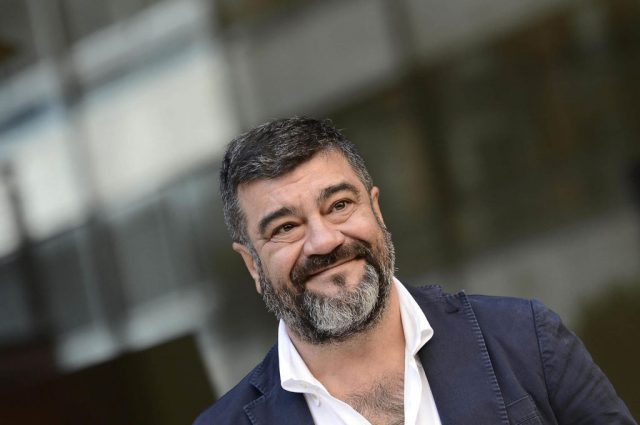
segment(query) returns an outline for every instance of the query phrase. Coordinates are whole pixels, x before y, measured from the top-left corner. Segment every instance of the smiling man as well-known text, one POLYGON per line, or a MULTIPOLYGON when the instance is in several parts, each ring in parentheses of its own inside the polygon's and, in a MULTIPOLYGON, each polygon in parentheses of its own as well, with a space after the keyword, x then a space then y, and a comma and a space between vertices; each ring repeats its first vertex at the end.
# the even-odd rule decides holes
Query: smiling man
POLYGON ((280 320, 277 344, 251 373, 196 420, 196 424, 529 424, 635 424, 627 409, 575 335, 564 327, 558 317, 539 303, 520 299, 445 294, 439 287, 405 288, 394 276, 394 249, 379 207, 379 192, 354 146, 327 121, 293 118, 268 122, 234 139, 227 149, 220 173, 225 219, 233 240, 233 249, 241 255, 268 309, 280 320))

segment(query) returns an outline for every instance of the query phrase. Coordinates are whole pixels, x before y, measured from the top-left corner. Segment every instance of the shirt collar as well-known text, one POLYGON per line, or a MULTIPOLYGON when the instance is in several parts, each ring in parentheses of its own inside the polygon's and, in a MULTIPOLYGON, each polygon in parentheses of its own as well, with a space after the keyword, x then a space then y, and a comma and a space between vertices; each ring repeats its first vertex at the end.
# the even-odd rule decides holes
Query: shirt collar
POLYGON ((423 311, 402 283, 394 277, 395 287, 397 291, 400 305, 400 310, 405 340, 405 351, 414 357, 418 352, 432 337, 434 332, 427 319, 423 311))
MULTIPOLYGON (((311 392, 324 390, 324 386, 312 375, 290 339, 285 323, 280 319, 278 331, 278 350, 281 384, 283 389, 294 392, 311 392)), ((417 303, 400 281, 394 277, 394 287, 398 294, 402 324, 405 337, 405 352, 414 357, 433 335, 433 331, 424 313, 417 303)))
POLYGON ((278 350, 281 385, 283 389, 293 392, 309 392, 323 388, 322 384, 313 376, 306 365, 293 344, 290 338, 284 321, 280 319, 278 330, 278 350))

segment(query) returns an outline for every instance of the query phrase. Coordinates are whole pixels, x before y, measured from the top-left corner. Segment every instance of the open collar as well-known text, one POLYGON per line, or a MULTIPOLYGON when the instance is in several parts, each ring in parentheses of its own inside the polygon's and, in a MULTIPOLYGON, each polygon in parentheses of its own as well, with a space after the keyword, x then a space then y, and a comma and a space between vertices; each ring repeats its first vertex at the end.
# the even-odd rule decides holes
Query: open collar
MULTIPOLYGON (((433 337, 418 353, 427 377, 443 425, 455 425, 468 423, 509 425, 506 408, 479 325, 468 299, 464 293, 452 295, 442 293, 440 287, 407 288, 424 312, 434 332, 433 337)), ((313 425, 313 420, 303 395, 286 391, 280 386, 277 346, 274 346, 253 373, 250 379, 251 384, 259 390, 262 395, 243 407, 253 425, 292 423, 303 425, 313 425)))

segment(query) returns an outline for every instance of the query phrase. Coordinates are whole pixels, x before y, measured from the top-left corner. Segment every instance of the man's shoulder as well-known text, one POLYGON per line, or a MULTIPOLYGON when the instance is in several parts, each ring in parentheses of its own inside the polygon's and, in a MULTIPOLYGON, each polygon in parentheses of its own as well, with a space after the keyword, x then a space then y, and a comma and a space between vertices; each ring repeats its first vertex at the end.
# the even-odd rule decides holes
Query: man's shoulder
POLYGON ((539 307, 543 307, 540 301, 508 296, 502 296, 475 294, 468 294, 464 291, 460 291, 456 293, 450 293, 443 290, 442 286, 438 285, 423 285, 425 286, 406 287, 417 301, 430 302, 447 303, 460 306, 466 302, 470 303, 474 311, 479 311, 483 313, 492 313, 497 315, 507 313, 526 316, 531 314, 532 308, 539 307))
POLYGON ((254 399, 259 396, 254 388, 249 382, 251 372, 233 388, 214 403, 198 416, 193 425, 209 425, 223 423, 241 423, 240 421, 244 406, 254 399))
POLYGON ((516 297, 474 294, 467 295, 467 296, 475 312, 484 316, 490 315, 500 316, 504 317, 505 314, 512 316, 526 318, 530 319, 533 318, 533 309, 543 305, 539 301, 530 299, 516 297))
POLYGON ((275 379, 279 372, 277 363, 277 346, 273 346, 262 361, 237 384, 220 398, 211 406, 201 413, 195 421, 193 425, 231 424, 250 424, 244 410, 246 406, 262 396, 267 390, 270 380, 275 379))
POLYGON ((534 332, 536 320, 541 316, 556 315, 539 301, 517 297, 471 294, 467 294, 463 291, 452 293, 445 292, 439 285, 428 285, 419 287, 407 288, 416 300, 423 308, 429 319, 429 311, 433 311, 433 305, 441 305, 446 313, 462 312, 466 311, 472 315, 484 332, 504 332, 508 334, 516 328, 522 330, 526 328, 534 332))

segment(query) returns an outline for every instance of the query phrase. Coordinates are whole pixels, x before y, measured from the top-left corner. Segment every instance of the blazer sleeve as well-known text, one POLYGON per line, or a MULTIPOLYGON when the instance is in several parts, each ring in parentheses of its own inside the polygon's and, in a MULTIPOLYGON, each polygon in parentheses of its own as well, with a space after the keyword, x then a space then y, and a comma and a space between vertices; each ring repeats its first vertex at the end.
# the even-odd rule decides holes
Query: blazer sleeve
POLYGON ((602 371, 595 363, 578 337, 564 326, 559 316, 537 301, 533 301, 532 305, 539 346, 550 402, 559 424, 564 425, 597 425, 604 424, 637 425, 623 401, 619 398, 611 384, 602 371))

